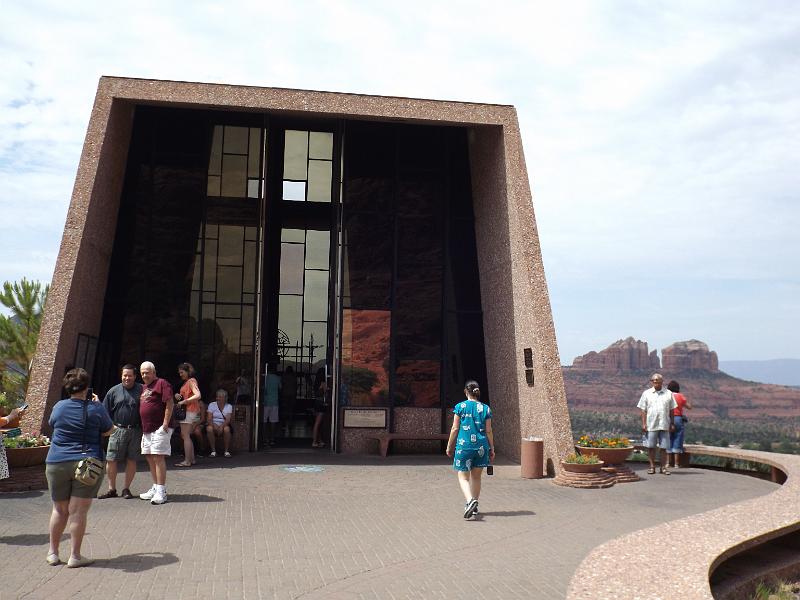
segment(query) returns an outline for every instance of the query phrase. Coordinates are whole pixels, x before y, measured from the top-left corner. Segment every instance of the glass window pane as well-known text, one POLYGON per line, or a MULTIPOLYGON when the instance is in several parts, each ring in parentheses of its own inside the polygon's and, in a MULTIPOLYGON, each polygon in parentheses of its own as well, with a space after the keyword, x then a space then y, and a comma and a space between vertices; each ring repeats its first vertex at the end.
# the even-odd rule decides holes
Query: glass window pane
POLYGON ((444 187, 439 173, 417 173, 412 175, 405 175, 399 182, 396 202, 398 213, 404 216, 423 216, 441 214, 444 203, 444 187))
POLYGON ((343 313, 342 330, 342 387, 341 392, 347 399, 347 403, 353 406, 388 406, 389 377, 386 369, 389 365, 391 312, 384 310, 362 310, 344 309, 343 313))
POLYGON ((212 290, 212 291, 216 289, 216 270, 217 240, 207 240, 205 244, 205 252, 203 278, 203 290, 212 290))
POLYGON ((244 292, 254 293, 256 286, 257 262, 257 255, 256 257, 257 246, 255 242, 245 242, 244 267, 244 284, 243 288, 244 292))
POLYGON ((242 296, 242 267, 218 266, 218 279, 217 302, 229 302, 240 303, 242 296))
MULTIPOLYGON (((216 294, 214 291, 204 291, 202 295, 203 295, 202 300, 205 303, 211 303, 215 302, 216 294)), ((213 316, 213 309, 211 313, 213 316)))
POLYGON ((233 319, 217 318, 216 323, 222 335, 222 342, 228 351, 232 353, 239 353, 240 337, 240 321, 237 319, 233 319))
POLYGON ((259 179, 248 179, 247 184, 247 198, 259 198, 259 179))
POLYGON ((302 308, 302 296, 282 295, 279 298, 279 305, 278 328, 287 336, 290 345, 296 345, 301 342, 302 308))
POLYGON ((478 266, 474 224, 471 220, 453 220, 451 224, 449 261, 446 282, 447 288, 446 292, 448 308, 460 310, 481 310, 480 285, 478 274, 478 266))
POLYGON ((318 322, 305 322, 303 328, 303 344, 306 355, 314 368, 324 365, 327 355, 327 324, 318 322), (312 341, 313 335, 313 347, 309 349, 309 345, 312 341))
POLYGON ((246 155, 248 148, 248 128, 233 126, 225 126, 224 139, 224 153, 229 153, 246 155))
POLYGON ((305 276, 305 291, 304 320, 326 321, 328 316, 328 271, 315 271, 307 270, 305 276))
POLYGON ((252 241, 256 241, 256 236, 257 228, 254 226, 248 226, 246 227, 245 228, 245 239, 248 240, 252 241))
POLYGON ((247 156, 227 155, 223 155, 222 170, 221 195, 232 197, 246 197, 246 166, 247 156))
POLYGON ((283 181, 283 192, 282 196, 284 200, 297 201, 305 201, 305 192, 306 182, 283 181))
POLYGON ((196 254, 195 256, 193 272, 192 290, 200 290, 201 283, 200 279, 201 269, 201 262, 200 255, 196 254))
POLYGON ((241 308, 240 304, 218 304, 216 307, 216 314, 218 318, 240 318, 241 308))
POLYGON ((285 294, 303 294, 304 248, 304 244, 295 244, 281 243, 280 280, 280 293, 285 294))
POLYGON ((308 269, 329 269, 330 231, 307 230, 305 267, 308 269))
POLYGON ((208 173, 211 175, 220 175, 222 151, 222 126, 218 125, 214 127, 211 147, 208 173))
POLYGON ((250 128, 248 159, 248 176, 256 179, 260 178, 261 130, 259 128, 250 128))
POLYGON ((281 241, 288 242, 298 242, 303 243, 305 240, 305 230, 299 229, 292 229, 286 228, 282 229, 281 236, 281 241))
POLYGON ((243 227, 238 226, 220 225, 219 230, 219 256, 218 260, 220 265, 242 265, 243 241, 244 232, 243 227))
POLYGON ((243 306, 242 309, 241 332, 241 342, 244 347, 252 347, 254 344, 254 307, 250 306, 243 306))
POLYGON ((333 156, 333 133, 329 132, 310 132, 309 149, 309 158, 316 159, 326 159, 331 160, 333 156))
POLYGON ((434 360, 400 360, 395 373, 395 406, 432 407, 440 407, 440 361, 434 360))
POLYGON ((206 239, 216 239, 218 236, 218 225, 216 222, 206 223, 205 231, 205 235, 206 239))
POLYGON ((283 179, 300 180, 307 180, 308 136, 308 132, 304 131, 286 130, 285 135, 284 160, 284 170, 283 179))
POLYGON ((221 180, 220 176, 214 175, 215 176, 209 175, 208 179, 207 192, 208 196, 218 197, 220 194, 220 188, 221 180))
POLYGON ((308 201, 317 202, 331 202, 331 192, 332 162, 311 160, 308 167, 308 201))
POLYGON ((389 304, 392 273, 393 235, 391 217, 383 212, 369 214, 352 215, 345 221, 344 228, 345 251, 344 258, 344 280, 345 294, 351 299, 347 305, 356 308, 388 308, 389 304))
POLYGON ((448 356, 445 362, 445 406, 452 406, 463 398, 463 392, 464 382, 470 379, 477 380, 481 388, 481 401, 489 402, 488 386, 486 374, 482 315, 474 313, 448 313, 446 320, 446 331, 448 356))

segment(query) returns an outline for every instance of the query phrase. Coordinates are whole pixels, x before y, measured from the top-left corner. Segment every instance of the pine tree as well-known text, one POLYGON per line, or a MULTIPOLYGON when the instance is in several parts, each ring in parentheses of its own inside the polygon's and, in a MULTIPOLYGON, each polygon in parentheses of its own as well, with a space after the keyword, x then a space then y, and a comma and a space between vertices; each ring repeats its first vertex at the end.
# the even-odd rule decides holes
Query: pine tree
POLYGON ((0 302, 10 312, 10 316, 0 315, 0 368, 2 372, 2 382, 7 391, 23 396, 27 389, 31 364, 36 348, 45 303, 50 285, 43 286, 39 281, 29 281, 23 278, 20 282, 4 282, 0 302))

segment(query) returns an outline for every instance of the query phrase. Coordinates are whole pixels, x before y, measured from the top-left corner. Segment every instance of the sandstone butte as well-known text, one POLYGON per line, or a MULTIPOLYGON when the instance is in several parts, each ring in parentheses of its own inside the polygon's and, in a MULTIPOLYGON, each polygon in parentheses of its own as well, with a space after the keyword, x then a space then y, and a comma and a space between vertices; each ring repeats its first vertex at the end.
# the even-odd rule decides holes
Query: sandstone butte
POLYGON ((593 351, 574 359, 572 366, 563 367, 568 404, 572 409, 620 413, 630 412, 635 406, 643 390, 649 387, 649 377, 655 370, 663 374, 666 383, 675 378, 680 384, 682 392, 697 406, 692 412, 692 418, 714 418, 761 419, 771 417, 800 417, 800 389, 737 379, 719 370, 718 355, 699 339, 677 342, 663 349, 660 362, 657 351, 650 352, 647 342, 628 337, 598 352, 593 351))

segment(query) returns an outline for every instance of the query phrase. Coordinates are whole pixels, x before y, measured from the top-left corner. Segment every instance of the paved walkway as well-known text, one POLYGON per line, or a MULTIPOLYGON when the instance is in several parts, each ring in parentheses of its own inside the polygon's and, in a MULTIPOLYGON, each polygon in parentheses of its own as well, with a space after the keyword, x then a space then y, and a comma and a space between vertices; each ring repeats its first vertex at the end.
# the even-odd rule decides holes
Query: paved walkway
MULTIPOLYGON (((319 452, 286 454, 272 452, 203 460, 195 469, 170 469, 168 480, 169 504, 156 507, 137 499, 97 500, 92 507, 83 553, 96 559, 95 565, 81 570, 47 566, 45 560, 50 501, 46 491, 0 495, 0 598, 50 599, 239 598, 367 599, 406 598, 564 598, 572 573, 592 548, 621 534, 770 492, 777 487, 770 482, 723 472, 687 469, 604 490, 579 490, 554 486, 550 480, 521 480, 518 466, 496 467, 494 477, 486 477, 479 520, 463 521, 463 501, 446 458, 430 456, 346 457, 319 452), (320 472, 289 472, 287 465, 318 465, 320 472)), ((140 471, 133 487, 137 493, 147 487, 148 475, 140 471)), ((68 542, 62 542, 61 557, 68 557, 68 542)))

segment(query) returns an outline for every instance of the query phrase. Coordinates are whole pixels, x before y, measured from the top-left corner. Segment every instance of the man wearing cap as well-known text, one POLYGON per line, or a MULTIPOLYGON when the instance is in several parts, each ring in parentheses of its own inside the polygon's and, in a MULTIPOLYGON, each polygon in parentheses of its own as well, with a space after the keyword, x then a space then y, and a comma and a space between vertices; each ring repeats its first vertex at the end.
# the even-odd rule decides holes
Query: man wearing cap
POLYGON ((655 474, 655 460, 656 448, 661 448, 661 462, 660 473, 670 475, 667 466, 667 450, 669 449, 670 439, 671 411, 678 406, 670 390, 663 388, 663 375, 655 373, 649 378, 653 386, 643 392, 637 406, 640 410, 645 445, 648 449, 648 455, 650 466, 648 473, 655 474))
POLYGON ((107 463, 108 491, 98 496, 99 500, 118 497, 116 482, 118 471, 118 461, 126 461, 125 474, 125 483, 121 495, 125 499, 134 498, 129 490, 136 473, 137 461, 141 456, 141 442, 142 434, 139 410, 140 397, 143 386, 136 381, 135 366, 127 363, 121 370, 121 383, 111 388, 104 398, 103 403, 116 427, 109 440, 106 457, 107 463))

